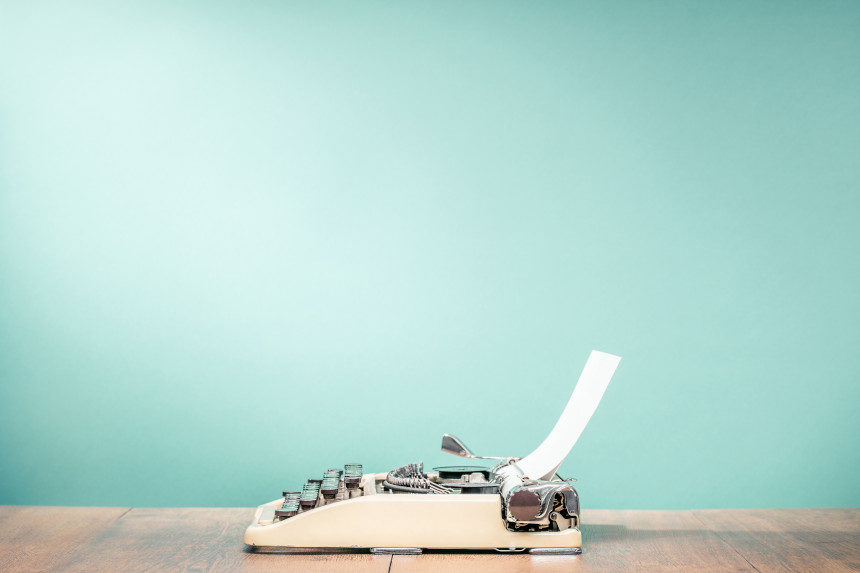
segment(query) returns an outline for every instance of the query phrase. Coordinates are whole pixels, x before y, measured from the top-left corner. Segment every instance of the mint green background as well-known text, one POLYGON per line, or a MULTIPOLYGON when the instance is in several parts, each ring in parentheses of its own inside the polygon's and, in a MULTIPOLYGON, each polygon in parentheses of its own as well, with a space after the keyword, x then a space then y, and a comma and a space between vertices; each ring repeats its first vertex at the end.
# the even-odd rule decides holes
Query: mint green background
POLYGON ((439 435, 453 431, 480 452, 523 456, 548 433, 592 347, 625 357, 605 399, 561 473, 576 476, 585 507, 654 508, 860 505, 857 482, 860 460, 858 317, 860 313, 860 2, 403 3, 149 2, 125 6, 79 2, 9 2, 0 13, 0 504, 257 505, 331 466, 356 461, 379 472, 418 459, 437 464, 439 435))

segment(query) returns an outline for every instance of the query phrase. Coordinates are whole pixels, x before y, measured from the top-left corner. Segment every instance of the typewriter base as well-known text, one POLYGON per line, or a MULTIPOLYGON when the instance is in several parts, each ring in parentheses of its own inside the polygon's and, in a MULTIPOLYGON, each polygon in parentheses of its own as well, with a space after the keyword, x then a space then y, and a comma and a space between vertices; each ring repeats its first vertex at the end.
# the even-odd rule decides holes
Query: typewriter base
MULTIPOLYGON (((581 555, 582 549, 578 547, 551 547, 549 548, 535 548, 527 549, 523 548, 511 549, 495 548, 495 551, 502 553, 522 553, 528 551, 529 554, 538 555, 581 555)), ((423 553, 423 549, 419 548, 371 548, 370 553, 378 555, 419 555, 423 553)))
POLYGON ((265 508, 279 506, 279 499, 258 507, 252 523, 245 532, 244 542, 251 547, 318 548, 388 548, 501 550, 506 551, 539 548, 570 551, 581 547, 582 539, 580 529, 573 527, 560 531, 517 532, 508 530, 504 525, 499 494, 463 494, 441 495, 411 494, 381 494, 358 497, 323 506, 271 524, 259 524, 260 516, 265 508))

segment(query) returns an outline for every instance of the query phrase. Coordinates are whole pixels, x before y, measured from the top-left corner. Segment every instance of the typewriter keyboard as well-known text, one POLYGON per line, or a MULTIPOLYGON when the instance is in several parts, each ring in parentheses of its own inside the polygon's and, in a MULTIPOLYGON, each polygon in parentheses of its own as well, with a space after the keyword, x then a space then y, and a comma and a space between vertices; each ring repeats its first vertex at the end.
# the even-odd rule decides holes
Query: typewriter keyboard
POLYGON ((335 468, 326 470, 320 478, 311 478, 303 485, 301 491, 283 491, 283 504, 274 511, 274 519, 286 519, 315 508, 362 495, 362 491, 359 487, 363 471, 362 464, 346 464, 342 470, 335 468))

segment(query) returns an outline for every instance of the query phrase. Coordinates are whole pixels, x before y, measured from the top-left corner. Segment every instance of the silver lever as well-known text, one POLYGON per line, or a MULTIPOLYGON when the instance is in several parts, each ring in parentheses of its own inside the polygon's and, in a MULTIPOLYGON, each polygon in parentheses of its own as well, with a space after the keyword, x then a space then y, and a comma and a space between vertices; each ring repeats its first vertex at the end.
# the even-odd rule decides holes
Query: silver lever
POLYGON ((464 443, 457 437, 447 433, 442 435, 441 451, 461 457, 475 459, 509 460, 512 458, 506 457, 498 457, 478 456, 472 453, 464 443))

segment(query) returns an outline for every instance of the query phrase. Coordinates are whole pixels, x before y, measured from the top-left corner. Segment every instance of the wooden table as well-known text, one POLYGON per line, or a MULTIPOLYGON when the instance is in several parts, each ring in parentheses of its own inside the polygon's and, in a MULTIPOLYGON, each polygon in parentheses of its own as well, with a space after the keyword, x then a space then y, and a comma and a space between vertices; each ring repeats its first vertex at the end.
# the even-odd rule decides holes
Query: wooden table
POLYGON ((583 513, 584 549, 580 556, 535 556, 520 554, 430 552, 417 556, 378 556, 363 552, 314 552, 266 553, 249 551, 242 542, 242 533, 254 513, 248 508, 188 508, 184 509, 0 506, 0 571, 122 571, 195 569, 220 571, 243 570, 385 572, 486 571, 630 571, 647 570, 786 571, 860 571, 860 509, 794 509, 677 511, 637 511, 587 510, 583 513))

